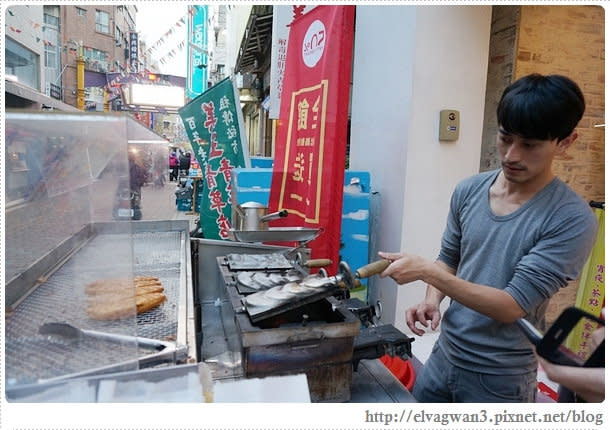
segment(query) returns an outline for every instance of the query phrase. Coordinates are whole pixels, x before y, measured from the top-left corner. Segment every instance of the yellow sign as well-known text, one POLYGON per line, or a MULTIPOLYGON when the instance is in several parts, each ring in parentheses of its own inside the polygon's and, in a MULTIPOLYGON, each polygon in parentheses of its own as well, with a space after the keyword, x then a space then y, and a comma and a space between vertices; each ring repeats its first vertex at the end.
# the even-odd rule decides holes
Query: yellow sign
MULTIPOLYGON (((583 269, 575 302, 575 306, 594 315, 599 316, 604 305, 605 297, 605 235, 604 217, 605 209, 594 209, 599 225, 597 238, 590 256, 583 269)), ((584 358, 590 354, 589 348, 592 333, 597 327, 589 322, 582 320, 575 328, 567 340, 566 346, 575 353, 584 358)))

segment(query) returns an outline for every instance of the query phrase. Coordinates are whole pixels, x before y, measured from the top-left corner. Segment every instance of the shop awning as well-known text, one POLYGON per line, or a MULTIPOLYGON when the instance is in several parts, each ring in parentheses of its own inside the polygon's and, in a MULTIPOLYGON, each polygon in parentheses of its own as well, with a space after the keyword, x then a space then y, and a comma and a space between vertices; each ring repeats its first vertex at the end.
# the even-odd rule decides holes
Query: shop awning
MULTIPOLYGON (((78 109, 59 100, 50 97, 34 89, 20 83, 5 79, 5 92, 24 100, 31 104, 38 104, 44 108, 52 108, 57 110, 69 112, 78 111, 78 109)), ((8 108, 12 106, 4 106, 8 108)))
POLYGON ((273 6, 253 6, 250 15, 241 43, 235 67, 235 73, 253 73, 261 70, 266 58, 271 45, 272 26, 273 16, 273 6))

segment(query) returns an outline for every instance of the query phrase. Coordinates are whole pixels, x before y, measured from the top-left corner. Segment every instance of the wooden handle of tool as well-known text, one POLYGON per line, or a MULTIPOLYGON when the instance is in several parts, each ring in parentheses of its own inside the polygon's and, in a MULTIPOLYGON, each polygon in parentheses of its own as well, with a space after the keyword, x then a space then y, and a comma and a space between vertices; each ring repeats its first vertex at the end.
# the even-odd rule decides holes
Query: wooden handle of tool
POLYGON ((328 259, 311 259, 313 260, 309 260, 304 263, 304 266, 308 268, 317 268, 330 266, 332 264, 332 260, 328 259))
POLYGON ((356 276, 361 279, 369 277, 382 272, 391 264, 391 261, 386 259, 382 259, 366 265, 360 268, 356 272, 356 276))

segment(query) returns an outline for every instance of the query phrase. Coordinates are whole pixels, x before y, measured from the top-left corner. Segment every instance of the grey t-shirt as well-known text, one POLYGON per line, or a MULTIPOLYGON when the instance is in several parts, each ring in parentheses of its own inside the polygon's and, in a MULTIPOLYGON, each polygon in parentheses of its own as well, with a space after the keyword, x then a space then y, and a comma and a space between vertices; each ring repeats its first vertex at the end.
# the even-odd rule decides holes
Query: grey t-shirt
MULTIPOLYGON (((527 314, 526 318, 544 330, 544 314, 550 298, 570 280, 577 279, 592 249, 597 229, 597 220, 587 203, 558 178, 554 180, 513 213, 503 216, 495 216, 490 208, 489 190, 500 171, 496 170, 475 175, 459 183, 452 196, 446 229, 443 235, 439 259, 457 270, 457 277, 471 282, 504 290, 510 294, 527 314)), ((452 364, 473 371, 491 374, 522 374, 535 370, 537 366, 531 345, 515 324, 501 323, 468 308, 453 300, 443 316, 439 345, 452 364)))

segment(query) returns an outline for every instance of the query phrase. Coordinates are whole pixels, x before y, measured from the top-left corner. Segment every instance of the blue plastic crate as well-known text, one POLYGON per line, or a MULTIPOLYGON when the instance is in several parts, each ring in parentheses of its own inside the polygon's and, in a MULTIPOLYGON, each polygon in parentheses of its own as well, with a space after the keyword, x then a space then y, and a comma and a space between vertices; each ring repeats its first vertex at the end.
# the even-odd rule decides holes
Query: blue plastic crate
POLYGON ((251 165, 252 168, 272 168, 274 159, 270 157, 250 157, 251 165))
POLYGON ((179 211, 190 211, 192 207, 192 199, 176 199, 176 204, 178 212, 179 211))

